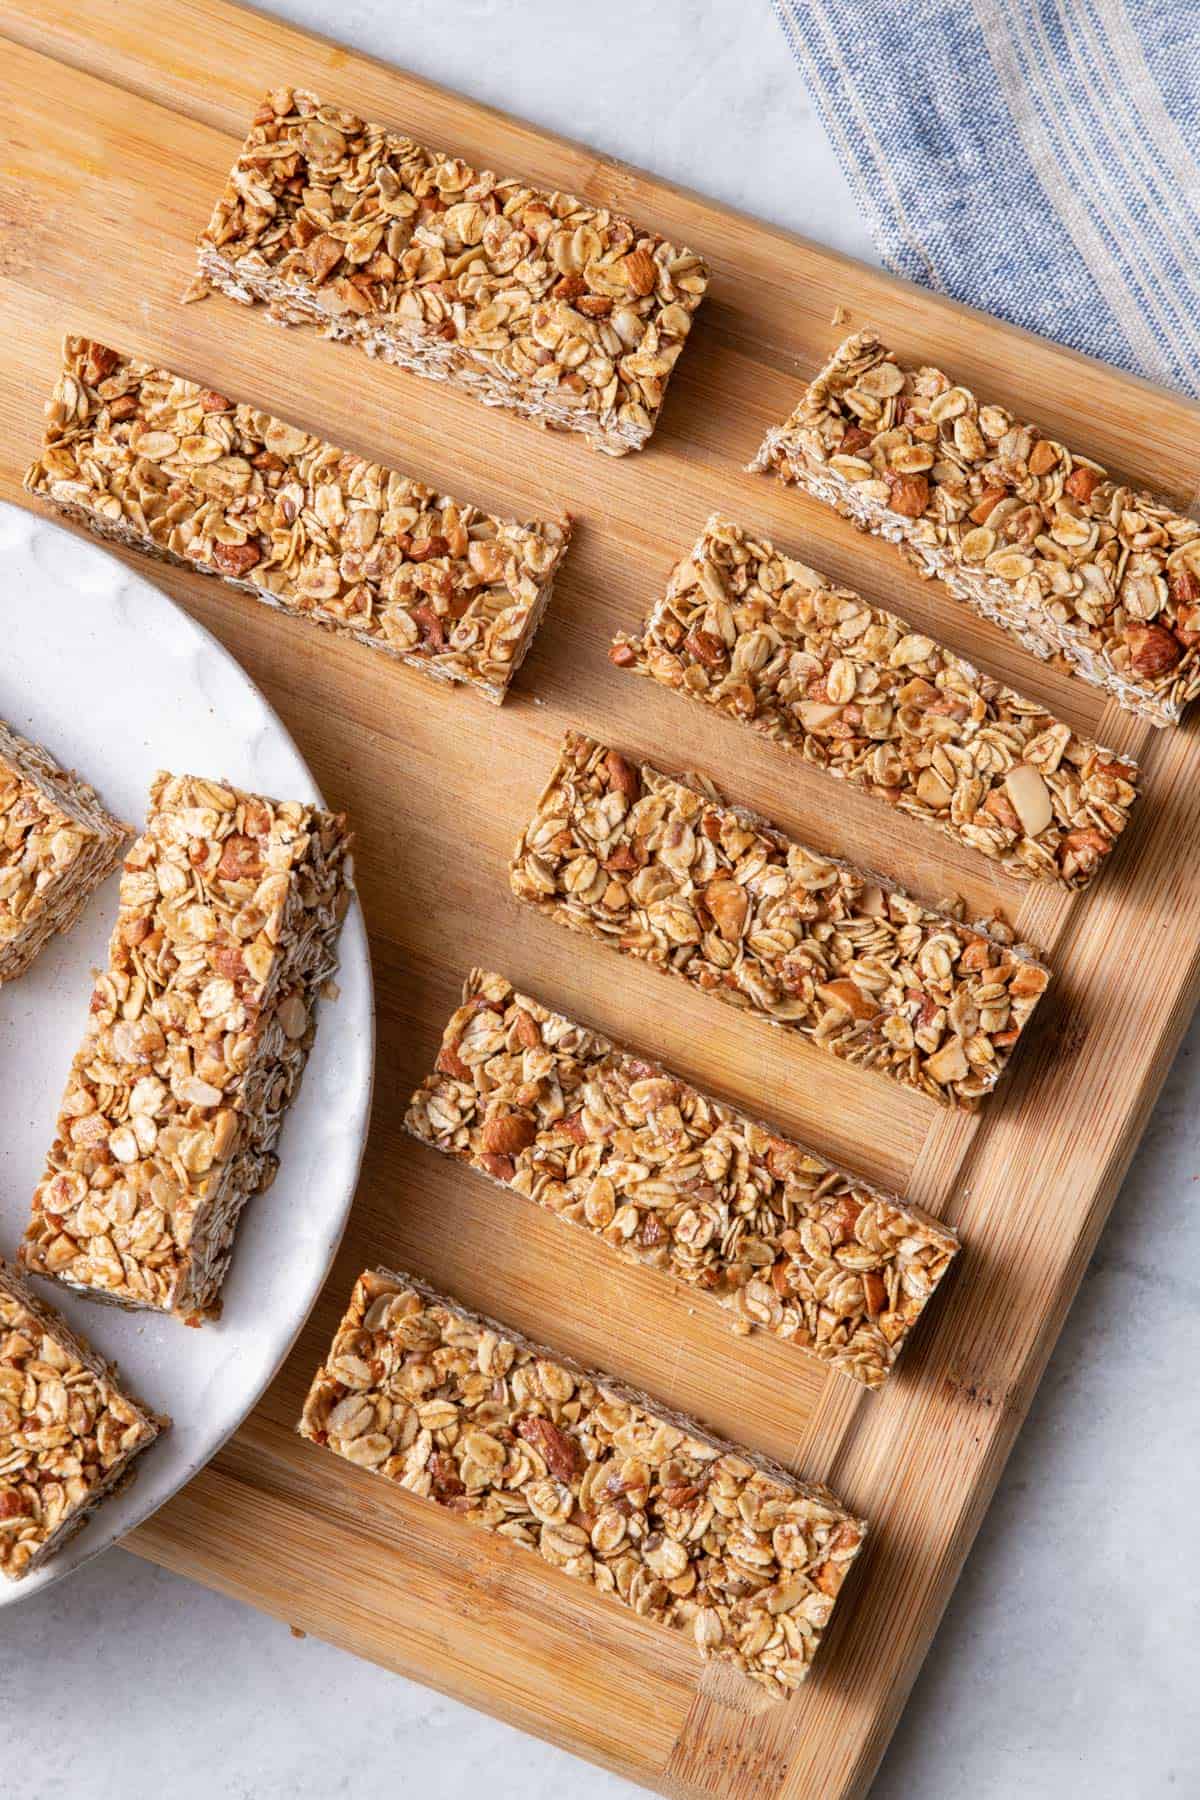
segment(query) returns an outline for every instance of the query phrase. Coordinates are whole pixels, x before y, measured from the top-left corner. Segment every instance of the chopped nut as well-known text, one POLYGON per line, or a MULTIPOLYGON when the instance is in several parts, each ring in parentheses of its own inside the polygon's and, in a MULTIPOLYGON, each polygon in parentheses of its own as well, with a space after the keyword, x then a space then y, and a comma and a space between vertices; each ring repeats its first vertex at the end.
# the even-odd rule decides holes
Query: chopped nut
POLYGON ((335 966, 335 943, 350 894, 349 840, 344 818, 298 802, 277 802, 201 778, 160 773, 152 784, 146 829, 127 855, 107 969, 99 980, 20 1254, 25 1267, 125 1305, 169 1311, 191 1323, 215 1311, 241 1209, 274 1174, 276 1140, 305 1066, 317 996, 335 966))
POLYGON ((1184 654, 1182 645, 1172 632, 1160 625, 1135 622, 1128 627, 1127 634, 1131 666, 1138 675, 1153 680, 1174 668, 1184 654))
POLYGON ((921 517, 928 505, 930 494, 929 484, 924 475, 908 475, 890 478, 890 490, 888 502, 891 511, 913 518, 921 517))
POLYGON ((1050 792, 1041 774, 1032 764, 1022 763, 1011 768, 1005 777, 1004 785, 1006 793, 1026 835, 1032 839, 1051 825, 1054 816, 1050 792))
POLYGON ((514 1156, 531 1144, 536 1137, 536 1126, 530 1117, 506 1111, 490 1117, 483 1126, 481 1140, 483 1149, 492 1153, 505 1156, 514 1156))

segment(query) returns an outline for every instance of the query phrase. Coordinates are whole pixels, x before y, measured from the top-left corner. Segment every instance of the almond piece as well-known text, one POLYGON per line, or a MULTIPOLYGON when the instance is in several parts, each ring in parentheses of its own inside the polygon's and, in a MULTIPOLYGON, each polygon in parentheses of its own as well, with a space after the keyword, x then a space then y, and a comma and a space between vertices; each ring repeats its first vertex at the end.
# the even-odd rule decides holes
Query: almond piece
POLYGON ((1127 627, 1126 638, 1129 647, 1131 667, 1136 674, 1146 679, 1154 679, 1169 672, 1181 658, 1184 649, 1172 632, 1157 624, 1134 622, 1127 627))
POLYGON ((979 811, 994 818, 1007 829, 1018 835, 1022 829, 1021 821, 1003 788, 991 789, 979 811))
POLYGON ((806 731, 820 733, 839 720, 841 713, 840 706, 814 701, 801 701, 798 708, 802 725, 806 731))
POLYGON ((1181 606, 1175 625, 1175 634, 1185 650, 1193 648, 1200 640, 1200 605, 1188 603, 1181 606))
POLYGON ((1083 465, 1078 465, 1071 472, 1064 484, 1065 492, 1082 505, 1086 505, 1091 499, 1094 490, 1101 480, 1099 472, 1083 465))
POLYGON ((721 638, 704 630, 695 629, 684 639, 684 648, 706 667, 711 669, 720 665, 726 659, 727 653, 725 645, 721 638))
POLYGON ((541 1031, 537 1022, 531 1014, 523 1008, 519 1007, 515 1009, 512 1023, 517 1040, 523 1048, 531 1049, 539 1046, 541 1042, 541 1031))
POLYGON ((983 525, 998 502, 1005 498, 1007 490, 1001 487, 994 487, 985 490, 970 512, 969 517, 977 525, 983 525))
POLYGON ((539 1416, 528 1416, 519 1420, 516 1427, 517 1434, 541 1453, 551 1473, 560 1481, 569 1482, 576 1471, 578 1458, 578 1446, 575 1440, 555 1426, 551 1421, 539 1416))
POLYGON ((985 938, 977 938, 970 941, 964 948, 959 958, 958 965, 960 972, 976 972, 989 968, 992 962, 992 947, 985 938))
POLYGON ((1043 438, 1035 444, 1028 460, 1029 472, 1036 476, 1047 474, 1059 462, 1059 448, 1051 441, 1043 438))
POLYGON ((876 1316, 887 1309, 887 1296, 885 1283, 882 1277, 877 1271, 869 1270, 863 1273, 862 1279, 867 1310, 870 1315, 876 1316))
POLYGON ((480 1162, 487 1173, 495 1180, 502 1183, 511 1183, 515 1174, 515 1167, 511 1158, 483 1151, 480 1157, 480 1162))
POLYGON ((457 1053, 457 1045, 448 1045, 444 1044, 438 1053, 435 1064, 436 1070, 460 1081, 471 1082, 472 1076, 470 1067, 464 1063, 457 1053))
POLYGON ((83 371, 85 382, 90 386, 95 386, 113 372, 117 366, 119 359, 116 352, 106 346, 93 341, 89 343, 83 371))
POLYGON ((924 474, 902 475, 889 474, 890 494, 888 504, 891 510, 904 516, 918 518, 925 512, 930 496, 929 482, 924 474))
POLYGON ((925 1062, 925 1071, 937 1084, 948 1085, 966 1077, 969 1072, 969 1066, 961 1040, 954 1036, 925 1062))
POLYGON ((1090 872, 1098 862, 1111 848, 1111 841, 1095 827, 1082 827, 1066 833, 1059 850, 1059 862, 1064 874, 1069 878, 1084 872, 1090 872))
POLYGON ((941 810, 948 806, 952 798, 952 792, 949 787, 932 767, 928 767, 923 770, 918 778, 916 790, 918 798, 925 804, 937 810, 941 810))
POLYGON ((1031 764, 1017 764, 1005 776, 1004 789, 1026 835, 1035 837, 1052 823, 1053 812, 1050 792, 1040 772, 1031 764))
POLYGON ((834 1598, 840 1590, 846 1569, 849 1565, 831 1560, 827 1560, 818 1567, 813 1576, 814 1583, 827 1597, 834 1598))
POLYGON ((862 1204, 848 1194, 841 1197, 824 1216, 822 1222, 828 1231, 835 1245, 848 1241, 854 1237, 856 1224, 863 1209, 862 1204))
POLYGON ((878 1015, 879 1007, 851 978, 843 977, 817 986, 816 992, 827 1004, 838 1008, 860 1021, 873 1019, 878 1015))
POLYGON ((627 284, 632 292, 639 297, 646 297, 654 292, 657 282, 658 271, 653 257, 643 248, 638 248, 623 257, 622 266, 627 284))
POLYGON ((718 879, 708 884, 704 891, 704 900, 722 938, 728 942, 736 942, 740 937, 749 909, 748 897, 744 889, 735 881, 727 879, 718 879))
POLYGON ((618 752, 609 750, 606 760, 606 769, 609 787, 622 793, 630 803, 636 800, 640 792, 640 777, 636 768, 618 752))
POLYGON ((496 1155, 509 1156, 517 1154, 531 1144, 536 1136, 536 1127, 533 1120, 523 1115, 510 1112, 500 1112, 488 1119, 482 1127, 481 1142, 483 1151, 496 1155))
POLYGON ((219 573, 227 577, 240 578, 261 561, 261 552, 256 544, 229 545, 217 543, 213 547, 211 561, 219 573))
POLYGON ((1049 980, 1048 972, 1036 965, 1022 961, 1018 965, 1008 984, 1008 991, 1011 998, 1035 997, 1044 992, 1049 980))

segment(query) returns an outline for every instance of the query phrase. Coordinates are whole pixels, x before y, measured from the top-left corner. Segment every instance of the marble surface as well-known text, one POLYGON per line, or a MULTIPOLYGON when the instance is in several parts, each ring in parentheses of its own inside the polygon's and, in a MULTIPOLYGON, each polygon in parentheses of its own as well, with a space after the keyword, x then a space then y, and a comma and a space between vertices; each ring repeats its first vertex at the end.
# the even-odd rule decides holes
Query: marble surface
MULTIPOLYGON (((1193 1521, 1200 1512, 1200 1428, 1186 1372, 1200 1326, 1200 1029, 1194 1028, 1170 1079, 874 1789, 875 1800, 1027 1799, 1143 1800, 1200 1793, 1200 1659, 1193 1622, 1200 1596, 1193 1521)), ((495 1800, 618 1800, 639 1790, 520 1734, 213 1595, 115 1551, 0 1625, 0 1792, 32 1800, 151 1800, 169 1789, 178 1800, 326 1800, 376 1790, 459 1800, 485 1792, 495 1800)), ((264 0, 269 9, 863 257, 873 253, 765 0, 611 0, 356 0, 332 14, 320 0, 264 0)))

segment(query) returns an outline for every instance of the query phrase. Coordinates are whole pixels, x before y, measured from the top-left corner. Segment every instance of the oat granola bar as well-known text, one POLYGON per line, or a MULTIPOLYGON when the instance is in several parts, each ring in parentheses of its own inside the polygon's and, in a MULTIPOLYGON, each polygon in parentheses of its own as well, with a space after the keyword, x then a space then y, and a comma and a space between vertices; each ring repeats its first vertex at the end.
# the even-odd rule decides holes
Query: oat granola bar
POLYGON ((33 1572, 63 1546, 100 1502, 122 1484, 133 1458, 159 1435, 161 1423, 122 1392, 110 1367, 36 1296, 12 1268, 0 1261, 0 1573, 13 1581, 33 1572))
POLYGON ((95 790, 75 773, 62 770, 46 751, 0 720, 0 984, 20 976, 52 935, 72 927, 93 891, 115 868, 131 830, 107 812, 95 790))
POLYGON ((434 677, 469 684, 498 705, 532 641, 569 541, 569 520, 520 524, 503 521, 249 406, 84 338, 65 339, 63 368, 48 406, 44 448, 25 476, 25 486, 101 536, 221 578, 261 601, 392 655, 434 677))
POLYGON ((579 432, 598 450, 617 456, 642 447, 657 424, 668 380, 707 286, 708 270, 699 257, 601 206, 471 167, 300 89, 280 87, 266 96, 197 249, 204 280, 242 303, 266 302, 276 323, 314 325, 324 336, 349 340, 373 355, 549 425, 579 432))
POLYGON ((752 468, 774 470, 871 532, 899 543, 923 574, 940 576, 954 595, 1013 633, 1025 646, 1043 658, 1061 654, 1075 672, 1157 727, 1178 722, 1185 704, 1200 691, 1200 526, 1168 501, 1123 485, 1104 468, 957 384, 936 367, 907 367, 870 331, 843 342, 783 425, 769 430, 752 468))
POLYGON ((878 1070, 943 1102, 968 1107, 994 1087, 1050 977, 1044 966, 986 934, 933 911, 870 875, 807 848, 743 809, 726 806, 699 785, 632 762, 616 751, 572 731, 513 856, 511 882, 514 893, 560 923, 681 977, 704 991, 791 1030, 846 1061, 878 1070))
POLYGON ((350 897, 351 864, 345 819, 305 803, 275 801, 210 780, 159 773, 152 786, 147 827, 126 858, 108 968, 96 981, 85 1038, 73 1063, 50 1151, 20 1254, 25 1267, 121 1305, 169 1311, 192 1322, 215 1312, 242 1207, 275 1175, 275 1143, 313 1042, 318 994, 335 967, 336 940, 350 897))
POLYGON ((1021 878, 1051 878, 1070 888, 1085 888, 1104 864, 1136 799, 1137 769, 906 624, 722 517, 712 515, 691 553, 678 564, 638 638, 620 634, 609 651, 613 661, 741 720, 820 767, 984 853, 1021 878))
POLYGON ((434 1071, 414 1094, 405 1122, 410 1133, 597 1236, 628 1260, 649 1265, 706 1291, 732 1312, 741 1327, 757 1326, 798 1345, 871 1388, 881 1385, 958 1248, 957 1236, 924 1212, 831 1167, 813 1152, 697 1091, 679 1077, 515 991, 504 976, 475 970, 446 1029, 434 1071))
POLYGON ((801 1482, 767 1460, 729 1446, 687 1419, 449 1302, 413 1277, 376 1270, 361 1275, 326 1361, 314 1378, 299 1428, 304 1437, 539 1554, 552 1566, 617 1599, 644 1619, 691 1634, 704 1657, 730 1662, 781 1700, 806 1677, 848 1568, 861 1546, 867 1526, 846 1512, 826 1488, 801 1482))

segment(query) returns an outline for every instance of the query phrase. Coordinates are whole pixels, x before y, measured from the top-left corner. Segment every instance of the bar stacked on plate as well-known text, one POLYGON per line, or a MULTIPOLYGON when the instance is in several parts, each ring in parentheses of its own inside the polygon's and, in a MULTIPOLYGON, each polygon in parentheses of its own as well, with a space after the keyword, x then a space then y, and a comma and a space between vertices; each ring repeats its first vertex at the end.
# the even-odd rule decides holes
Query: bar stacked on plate
POLYGON ((350 897, 350 841, 344 818, 300 802, 278 802, 198 777, 160 774, 152 786, 146 830, 126 855, 108 967, 95 983, 84 1040, 75 1057, 20 1255, 26 1268, 120 1305, 169 1311, 193 1322, 214 1311, 242 1207, 274 1176, 274 1145, 312 1044, 318 996, 335 965, 335 943, 350 897))
POLYGON ((36 1571, 83 1525, 93 1508, 117 1489, 128 1476, 133 1459, 156 1438, 165 1423, 123 1393, 112 1370, 36 1296, 14 1270, 0 1261, 0 1573, 13 1581, 36 1571))
POLYGON ((62 770, 44 749, 20 735, 0 719, 0 984, 22 975, 52 934, 72 927, 93 891, 115 869, 131 831, 107 811, 93 788, 74 773, 62 770))

